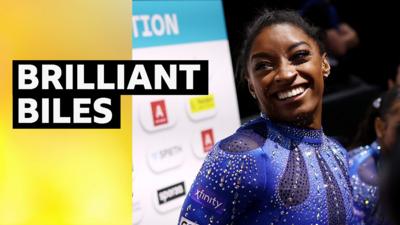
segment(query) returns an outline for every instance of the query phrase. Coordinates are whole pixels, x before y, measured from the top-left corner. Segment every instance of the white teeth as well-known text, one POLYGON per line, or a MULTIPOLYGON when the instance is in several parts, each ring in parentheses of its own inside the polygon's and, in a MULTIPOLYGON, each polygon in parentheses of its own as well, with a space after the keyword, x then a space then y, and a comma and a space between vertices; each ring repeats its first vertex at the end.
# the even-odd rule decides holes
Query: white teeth
POLYGON ((278 99, 281 100, 289 98, 303 93, 306 90, 302 87, 298 87, 287 91, 277 93, 278 99))

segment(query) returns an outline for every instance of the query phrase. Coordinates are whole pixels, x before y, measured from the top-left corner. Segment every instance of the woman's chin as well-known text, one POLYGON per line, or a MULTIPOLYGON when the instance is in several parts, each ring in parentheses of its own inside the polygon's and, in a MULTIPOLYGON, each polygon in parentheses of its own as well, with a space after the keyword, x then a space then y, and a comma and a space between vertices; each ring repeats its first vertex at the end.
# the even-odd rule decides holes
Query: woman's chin
MULTIPOLYGON (((305 127, 309 127, 314 121, 313 122, 314 117, 312 112, 306 111, 298 111, 300 112, 295 112, 281 113, 279 117, 276 118, 276 120, 282 122, 291 124, 296 126, 305 127)), ((273 116, 272 119, 274 119, 273 116)))

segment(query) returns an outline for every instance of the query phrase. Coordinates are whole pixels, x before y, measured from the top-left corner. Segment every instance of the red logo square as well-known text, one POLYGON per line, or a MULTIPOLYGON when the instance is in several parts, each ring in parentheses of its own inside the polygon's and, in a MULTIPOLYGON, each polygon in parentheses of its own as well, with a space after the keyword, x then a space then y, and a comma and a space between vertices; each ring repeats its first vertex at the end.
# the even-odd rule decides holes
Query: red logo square
POLYGON ((214 145, 214 138, 213 131, 212 129, 209 129, 201 131, 201 133, 203 148, 204 152, 208 152, 214 145))
POLYGON ((155 101, 151 102, 151 107, 153 119, 154 126, 157 126, 168 123, 168 117, 166 109, 165 101, 163 100, 158 100, 160 101, 155 101))

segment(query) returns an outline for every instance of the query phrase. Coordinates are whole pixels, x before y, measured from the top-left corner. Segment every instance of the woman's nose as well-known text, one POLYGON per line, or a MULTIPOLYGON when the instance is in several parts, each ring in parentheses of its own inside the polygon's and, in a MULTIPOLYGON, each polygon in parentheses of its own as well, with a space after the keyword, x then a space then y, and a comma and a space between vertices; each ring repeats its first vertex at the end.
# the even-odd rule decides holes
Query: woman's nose
POLYGON ((290 65, 285 65, 281 66, 278 72, 275 77, 275 81, 278 82, 292 82, 295 78, 297 74, 297 72, 294 66, 290 65))

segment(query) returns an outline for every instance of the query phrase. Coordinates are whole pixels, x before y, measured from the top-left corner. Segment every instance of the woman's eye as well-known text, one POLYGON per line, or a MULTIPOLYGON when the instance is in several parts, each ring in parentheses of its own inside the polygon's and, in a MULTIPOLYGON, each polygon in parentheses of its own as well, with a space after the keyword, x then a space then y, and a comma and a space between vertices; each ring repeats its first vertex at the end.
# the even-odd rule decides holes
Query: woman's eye
POLYGON ((260 63, 256 63, 255 66, 255 71, 270 70, 273 68, 272 64, 268 62, 258 62, 260 63))
POLYGON ((296 65, 302 64, 303 63, 307 61, 308 60, 308 56, 310 56, 310 52, 305 50, 301 50, 303 51, 299 51, 295 53, 290 57, 290 61, 291 61, 296 65))

